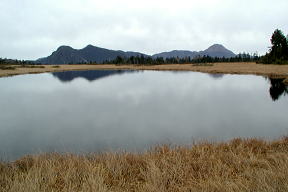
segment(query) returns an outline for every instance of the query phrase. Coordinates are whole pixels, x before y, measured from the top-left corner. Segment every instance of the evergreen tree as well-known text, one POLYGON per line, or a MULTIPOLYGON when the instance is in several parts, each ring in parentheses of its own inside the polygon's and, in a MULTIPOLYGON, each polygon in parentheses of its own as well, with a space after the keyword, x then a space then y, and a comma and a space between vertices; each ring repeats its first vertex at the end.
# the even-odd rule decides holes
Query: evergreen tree
POLYGON ((272 57, 279 58, 283 57, 287 48, 287 41, 284 35, 281 30, 277 29, 276 29, 273 34, 271 38, 271 45, 272 43, 271 51, 272 57))
POLYGON ((275 63, 276 64, 287 64, 288 62, 288 38, 286 38, 281 30, 277 29, 273 32, 273 33, 270 40, 272 45, 272 46, 268 53, 260 59, 260 63, 269 64, 275 63))

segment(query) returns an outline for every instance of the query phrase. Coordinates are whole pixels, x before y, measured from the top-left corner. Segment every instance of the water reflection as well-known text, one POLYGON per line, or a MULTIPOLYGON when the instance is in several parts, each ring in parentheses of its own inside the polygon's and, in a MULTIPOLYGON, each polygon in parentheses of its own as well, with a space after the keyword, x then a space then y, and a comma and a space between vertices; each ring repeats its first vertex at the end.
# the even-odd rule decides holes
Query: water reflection
POLYGON ((110 150, 132 150, 141 151, 157 144, 168 142, 175 144, 189 144, 194 139, 226 140, 236 137, 253 137, 276 138, 288 134, 287 125, 288 99, 284 99, 283 95, 287 92, 287 88, 277 81, 271 80, 267 81, 263 77, 250 75, 226 75, 216 80, 209 75, 203 73, 187 72, 175 73, 167 71, 142 71, 138 73, 119 71, 77 71, 52 74, 21 75, 8 78, 0 78, 0 158, 15 159, 27 154, 42 152, 98 152, 110 150), (274 98, 281 98, 277 102, 273 102, 269 94, 269 87, 274 98), (84 78, 88 80, 73 80, 76 78, 84 78))
POLYGON ((219 74, 215 73, 213 74, 209 74, 209 76, 215 79, 220 79, 224 77, 224 74, 219 74))
MULTIPOLYGON (((97 80, 114 75, 117 75, 127 73, 138 72, 140 71, 130 70, 92 70, 88 71, 76 71, 56 72, 55 72, 51 74, 62 82, 70 82, 78 78, 82 78, 92 82, 93 81, 97 80)), ((282 79, 276 78, 278 79, 270 78, 269 77, 269 81, 271 85, 269 92, 271 97, 273 101, 277 101, 282 95, 286 95, 288 92, 288 86, 283 83, 283 77, 282 79)), ((226 75, 222 74, 207 74, 211 77, 216 80, 221 79, 226 75)), ((172 71, 172 73, 179 74, 188 73, 185 71, 172 71)))
POLYGON ((55 72, 51 74, 62 82, 68 82, 72 81, 77 78, 81 78, 85 79, 89 81, 93 81, 110 76, 114 75, 127 73, 129 72, 133 72, 134 71, 129 70, 93 70, 89 71, 85 70, 87 71, 73 71, 59 72, 55 72))
POLYGON ((269 92, 270 90, 270 95, 273 101, 275 101, 279 99, 282 95, 286 95, 288 92, 288 86, 283 83, 284 79, 275 79, 269 78, 269 79, 271 86, 269 92))

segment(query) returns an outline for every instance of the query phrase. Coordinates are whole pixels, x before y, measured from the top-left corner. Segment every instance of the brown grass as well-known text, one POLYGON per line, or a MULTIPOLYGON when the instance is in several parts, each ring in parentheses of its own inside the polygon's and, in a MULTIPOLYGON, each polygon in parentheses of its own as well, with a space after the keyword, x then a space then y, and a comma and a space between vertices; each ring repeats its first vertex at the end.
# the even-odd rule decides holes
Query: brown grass
POLYGON ((176 64, 154 65, 151 66, 147 65, 115 65, 111 64, 83 65, 85 64, 77 65, 43 65, 36 68, 34 67, 32 68, 17 66, 15 70, 0 70, 0 76, 8 76, 15 75, 32 73, 55 72, 77 70, 101 70, 105 69, 112 70, 123 70, 127 69, 132 70, 170 70, 193 71, 211 73, 236 74, 253 74, 271 77, 275 77, 288 78, 288 65, 270 65, 258 64, 250 62, 246 63, 242 62, 243 63, 217 63, 201 65, 189 64, 176 64))
POLYGON ((28 156, 14 162, 0 164, 0 191, 27 191, 31 192, 36 191, 127 191, 153 191, 157 192, 198 191, 226 192, 235 191, 267 192, 275 191, 284 192, 288 191, 288 137, 274 141, 268 141, 253 139, 235 139, 229 142, 221 143, 203 143, 197 144, 191 147, 177 147, 161 146, 147 152, 139 154, 123 153, 114 153, 98 154, 86 156, 80 156, 69 154, 51 154, 32 156, 28 156))

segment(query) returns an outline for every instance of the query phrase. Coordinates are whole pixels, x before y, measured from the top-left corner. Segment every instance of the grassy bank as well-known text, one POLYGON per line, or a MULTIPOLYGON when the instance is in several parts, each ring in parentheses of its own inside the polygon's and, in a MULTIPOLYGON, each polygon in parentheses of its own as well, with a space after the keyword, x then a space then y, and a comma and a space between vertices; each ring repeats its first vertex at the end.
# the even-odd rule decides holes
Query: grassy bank
POLYGON ((50 154, 34 156, 28 156, 11 163, 0 163, 0 191, 13 191, 17 192, 26 191, 32 192, 33 191, 156 191, 217 191, 222 192, 229 191, 257 191, 261 192, 282 191, 288 191, 288 138, 285 138, 270 142, 261 140, 251 139, 235 139, 229 142, 223 143, 203 143, 195 145, 192 147, 177 147, 161 146, 147 152, 139 154, 122 153, 120 154, 112 153, 84 156, 70 155, 50 154))
POLYGON ((195 65, 196 64, 174 64, 152 65, 125 65, 103 64, 89 65, 85 64, 77 65, 49 65, 31 66, 27 65, 23 66, 15 66, 11 65, 12 68, 6 68, 0 69, 0 77, 7 76, 25 74, 33 73, 56 72, 64 71, 83 70, 139 70, 160 70, 183 71, 192 71, 210 73, 235 74, 252 74, 265 76, 270 77, 275 77, 288 78, 288 65, 270 65, 258 64, 251 62, 239 62, 235 63, 219 63, 195 65))

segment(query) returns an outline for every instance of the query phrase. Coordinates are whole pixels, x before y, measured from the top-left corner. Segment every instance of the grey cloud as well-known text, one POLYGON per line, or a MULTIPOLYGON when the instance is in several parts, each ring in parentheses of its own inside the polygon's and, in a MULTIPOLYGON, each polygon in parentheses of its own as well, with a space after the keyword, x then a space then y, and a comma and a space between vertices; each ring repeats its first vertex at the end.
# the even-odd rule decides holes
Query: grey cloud
POLYGON ((107 48, 138 51, 150 54, 177 49, 202 50, 214 43, 220 43, 237 53, 245 51, 252 53, 256 51, 263 54, 268 50, 270 36, 274 29, 281 28, 286 34, 288 30, 286 23, 288 2, 284 0, 269 1, 265 0, 247 1, 207 0, 202 2, 181 0, 177 2, 169 1, 158 1, 154 3, 150 1, 137 2, 129 0, 119 1, 111 0, 103 1, 81 0, 63 0, 59 1, 53 0, 38 1, 34 0, 1 0, 0 5, 0 22, 2 26, 0 33, 0 57, 5 57, 23 59, 35 59, 48 55, 59 46, 65 44, 77 48, 82 48, 88 44, 107 48))

